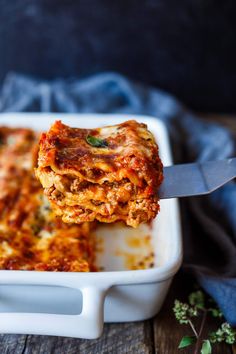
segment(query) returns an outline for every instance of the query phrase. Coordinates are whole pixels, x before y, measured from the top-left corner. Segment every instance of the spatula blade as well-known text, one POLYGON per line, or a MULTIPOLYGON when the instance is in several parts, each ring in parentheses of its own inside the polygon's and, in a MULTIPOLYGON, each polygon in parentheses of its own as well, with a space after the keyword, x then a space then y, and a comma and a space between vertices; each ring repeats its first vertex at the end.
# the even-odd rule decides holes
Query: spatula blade
POLYGON ((210 193, 232 179, 236 177, 236 158, 233 158, 225 160, 219 160, 201 163, 196 163, 177 165, 166 167, 164 167, 164 180, 159 190, 158 194, 160 199, 164 199, 180 197, 196 196, 210 193))

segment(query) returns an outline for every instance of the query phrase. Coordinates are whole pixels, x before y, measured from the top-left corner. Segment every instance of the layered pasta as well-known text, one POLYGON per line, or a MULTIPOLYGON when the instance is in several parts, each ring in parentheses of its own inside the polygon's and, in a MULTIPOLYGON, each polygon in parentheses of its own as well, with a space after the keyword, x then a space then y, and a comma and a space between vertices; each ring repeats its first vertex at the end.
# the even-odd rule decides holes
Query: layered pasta
POLYGON ((41 136, 38 163, 36 174, 41 183, 54 211, 66 223, 76 223, 91 222, 95 220, 102 222, 111 223, 117 221, 124 221, 128 226, 136 227, 141 223, 152 221, 159 211, 158 190, 163 178, 163 168, 158 152, 158 147, 153 136, 145 124, 132 120, 116 125, 93 129, 86 129, 72 128, 57 120, 48 131, 41 136))
POLYGON ((11 270, 65 271, 76 272, 81 272, 95 270, 94 263, 94 257, 92 235, 92 231, 94 227, 94 223, 82 223, 81 225, 71 224, 65 224, 52 210, 48 200, 44 194, 41 186, 35 175, 34 170, 38 152, 38 142, 39 138, 38 134, 29 129, 0 127, 0 269, 11 270))

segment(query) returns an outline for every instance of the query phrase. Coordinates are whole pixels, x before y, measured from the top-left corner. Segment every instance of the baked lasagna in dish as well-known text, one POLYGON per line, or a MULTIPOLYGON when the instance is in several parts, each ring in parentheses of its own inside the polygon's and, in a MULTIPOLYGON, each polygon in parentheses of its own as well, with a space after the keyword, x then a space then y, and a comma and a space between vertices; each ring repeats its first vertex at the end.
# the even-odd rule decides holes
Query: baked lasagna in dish
POLYGON ((158 190, 163 178, 163 168, 158 153, 158 147, 152 134, 148 130, 146 125, 132 120, 121 124, 94 129, 86 129, 72 128, 63 124, 59 121, 55 122, 47 133, 42 134, 40 141, 40 146, 38 162, 36 173, 55 212, 66 223, 75 223, 90 222, 96 220, 109 223, 121 220, 133 227, 137 227, 140 223, 147 222, 153 219, 159 211, 158 196, 158 190))
POLYGON ((34 170, 38 152, 38 142, 39 138, 38 134, 29 129, 17 129, 4 127, 0 127, 0 269, 13 270, 63 271, 80 272, 84 271, 95 270, 94 265, 94 259, 92 231, 94 227, 94 223, 84 223, 80 225, 72 224, 66 224, 52 211, 46 196, 45 196, 41 185, 35 176, 34 170))

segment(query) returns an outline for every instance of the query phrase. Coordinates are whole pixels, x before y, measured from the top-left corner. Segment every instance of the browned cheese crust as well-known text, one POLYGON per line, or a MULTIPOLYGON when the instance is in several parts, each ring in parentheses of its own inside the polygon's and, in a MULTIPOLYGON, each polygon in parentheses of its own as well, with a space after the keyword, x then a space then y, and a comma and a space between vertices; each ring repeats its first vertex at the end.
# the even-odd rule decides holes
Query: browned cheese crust
POLYGON ((38 151, 38 143, 39 137, 36 133, 29 129, 16 129, 4 127, 0 127, 0 269, 11 270, 65 271, 85 271, 94 270, 93 264, 94 258, 91 231, 94 226, 92 224, 86 223, 79 225, 62 223, 64 222, 54 214, 39 182, 36 178, 34 172, 35 163, 37 159, 38 151))
POLYGON ((158 189, 163 179, 163 168, 158 153, 158 147, 152 134, 147 130, 147 126, 132 120, 121 124, 94 129, 86 129, 72 128, 63 124, 59 121, 55 122, 47 133, 41 136, 38 164, 36 173, 56 214, 62 217, 63 221, 67 223, 79 223, 96 220, 109 223, 121 220, 130 226, 137 227, 140 223, 147 222, 153 219, 159 211, 158 196, 158 189), (97 144, 101 146, 93 146, 97 144))

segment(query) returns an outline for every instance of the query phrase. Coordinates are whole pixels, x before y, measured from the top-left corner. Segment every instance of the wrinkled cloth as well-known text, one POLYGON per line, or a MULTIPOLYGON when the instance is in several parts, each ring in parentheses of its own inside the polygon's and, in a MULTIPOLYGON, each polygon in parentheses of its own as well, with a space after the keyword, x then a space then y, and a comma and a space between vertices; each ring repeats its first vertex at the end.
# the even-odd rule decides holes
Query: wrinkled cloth
MULTIPOLYGON (((219 125, 207 122, 195 116, 173 97, 165 92, 133 82, 116 73, 103 73, 81 80, 72 79, 67 80, 42 81, 12 73, 6 77, 0 96, 0 111, 5 112, 81 112, 143 114, 157 117, 165 123, 169 131, 174 159, 175 163, 224 159, 235 155, 235 146, 233 138, 228 130, 219 125)), ((184 256, 183 269, 194 274, 203 288, 213 297, 220 307, 226 318, 231 324, 236 325, 236 183, 232 181, 208 196, 187 198, 181 201, 181 209, 183 232, 184 256)))

